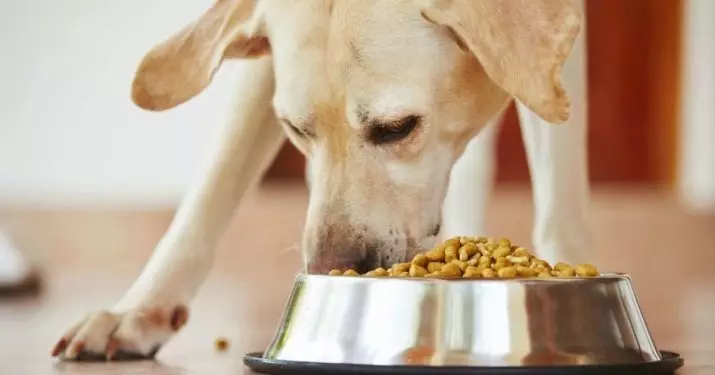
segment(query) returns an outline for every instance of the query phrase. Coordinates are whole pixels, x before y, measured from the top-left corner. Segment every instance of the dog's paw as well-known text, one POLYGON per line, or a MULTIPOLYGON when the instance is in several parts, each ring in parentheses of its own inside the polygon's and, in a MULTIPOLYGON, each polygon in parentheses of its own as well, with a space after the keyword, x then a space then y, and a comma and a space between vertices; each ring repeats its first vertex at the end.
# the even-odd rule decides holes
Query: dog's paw
POLYGON ((186 324, 188 317, 188 309, 184 305, 170 308, 157 307, 136 309, 121 313, 116 313, 108 311, 101 311, 92 314, 68 330, 55 346, 52 351, 52 356, 65 360, 90 361, 129 360, 153 358, 164 343, 186 324))

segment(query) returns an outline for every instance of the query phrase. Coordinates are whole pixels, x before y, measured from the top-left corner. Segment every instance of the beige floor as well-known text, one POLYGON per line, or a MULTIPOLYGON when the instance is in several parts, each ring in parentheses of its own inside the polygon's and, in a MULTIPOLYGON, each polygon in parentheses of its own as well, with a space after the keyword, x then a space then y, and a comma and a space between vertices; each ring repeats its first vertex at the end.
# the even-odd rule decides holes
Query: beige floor
MULTIPOLYGON (((156 362, 109 364, 55 363, 49 356, 50 348, 66 327, 91 310, 108 306, 114 302, 137 274, 152 248, 172 219, 170 211, 150 211, 34 212, 17 210, 5 216, 20 243, 29 250, 43 266, 47 285, 42 297, 0 301, 0 374, 71 374, 92 373, 115 374, 135 373, 154 374, 233 374, 246 372, 240 360, 244 352, 264 349, 273 333, 294 275, 301 268, 297 245, 306 205, 305 192, 300 188, 264 189, 241 209, 221 245, 216 269, 192 307, 190 324, 161 351, 156 362), (233 343, 227 353, 215 353, 212 340, 222 334, 233 343)), ((688 363, 682 374, 715 374, 715 216, 700 216, 681 213, 669 195, 647 190, 594 191, 593 213, 594 237, 598 250, 592 261, 609 270, 631 273, 650 328, 659 347, 682 352, 688 363)), ((530 197, 527 190, 503 189, 496 196, 490 208, 490 234, 510 237, 519 243, 528 243, 531 219, 530 197)))

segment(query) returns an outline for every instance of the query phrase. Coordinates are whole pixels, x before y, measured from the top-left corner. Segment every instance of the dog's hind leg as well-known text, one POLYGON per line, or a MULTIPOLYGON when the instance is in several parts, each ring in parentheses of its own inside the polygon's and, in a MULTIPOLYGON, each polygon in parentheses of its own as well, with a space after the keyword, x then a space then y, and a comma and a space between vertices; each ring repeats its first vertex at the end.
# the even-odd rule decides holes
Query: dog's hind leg
POLYGON ((486 220, 486 206, 493 187, 495 176, 495 147, 503 111, 487 124, 481 132, 471 140, 460 158, 455 164, 451 172, 449 185, 443 208, 443 215, 440 237, 444 239, 455 236, 470 235, 487 235, 486 220))
POLYGON ((570 97, 572 106, 570 119, 565 124, 555 125, 546 122, 520 103, 517 104, 523 138, 526 150, 531 177, 535 211, 532 241, 539 256, 551 261, 565 261, 574 263, 587 262, 589 258, 589 230, 587 212, 589 200, 589 189, 587 155, 587 118, 585 29, 583 29, 572 50, 571 54, 564 67, 563 76, 565 87, 570 97))
POLYGON ((204 281, 213 265, 215 247, 246 191, 259 180, 284 140, 284 135, 274 116, 270 105, 274 88, 272 65, 270 57, 241 62, 245 67, 239 77, 237 100, 232 103, 234 113, 220 136, 205 170, 197 184, 191 188, 181 205, 169 229, 157 246, 143 271, 121 300, 113 308, 92 314, 67 331, 52 351, 66 359, 122 359, 151 357, 177 331, 184 325, 188 317, 188 305, 204 281))

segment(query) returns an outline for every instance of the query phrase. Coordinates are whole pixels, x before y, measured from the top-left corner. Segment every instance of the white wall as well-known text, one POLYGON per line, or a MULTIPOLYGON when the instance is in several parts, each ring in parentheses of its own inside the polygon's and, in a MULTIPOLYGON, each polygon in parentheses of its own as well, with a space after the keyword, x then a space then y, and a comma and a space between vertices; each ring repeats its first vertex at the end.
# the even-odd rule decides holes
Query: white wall
POLYGON ((137 0, 108 1, 86 0, 24 0, 0 2, 0 203, 28 202, 46 204, 98 203, 172 204, 177 202, 198 165, 207 142, 226 113, 226 102, 230 97, 229 69, 235 69, 235 64, 222 71, 211 88, 195 100, 172 111, 157 114, 141 110, 130 101, 129 92, 134 70, 146 51, 202 12, 213 1, 137 0))
POLYGON ((680 198, 690 209, 715 212, 715 40, 715 0, 687 0, 684 15, 683 87, 682 118, 680 139, 679 188, 680 198))

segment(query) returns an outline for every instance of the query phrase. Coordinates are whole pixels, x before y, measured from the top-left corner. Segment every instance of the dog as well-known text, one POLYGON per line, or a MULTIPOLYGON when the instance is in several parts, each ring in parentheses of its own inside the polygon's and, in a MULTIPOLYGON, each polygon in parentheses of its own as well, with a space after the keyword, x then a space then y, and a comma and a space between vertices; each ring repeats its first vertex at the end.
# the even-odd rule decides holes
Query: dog
POLYGON ((247 189, 258 181, 287 137, 309 159, 310 193, 302 246, 305 268, 308 273, 324 273, 334 268, 352 268, 361 271, 406 260, 417 251, 433 246, 441 231, 443 208, 454 166, 481 130, 498 117, 512 100, 547 124, 558 124, 570 119, 570 102, 560 74, 581 29, 581 11, 572 0, 306 0, 219 0, 188 26, 149 51, 139 65, 132 86, 132 101, 145 110, 166 111, 191 99, 206 89, 224 59, 249 59, 237 93, 236 109, 213 153, 210 166, 191 189, 140 276, 113 308, 94 313, 68 330, 51 352, 62 359, 152 357, 187 321, 190 302, 212 267, 214 248, 247 189))

